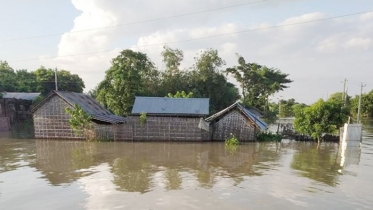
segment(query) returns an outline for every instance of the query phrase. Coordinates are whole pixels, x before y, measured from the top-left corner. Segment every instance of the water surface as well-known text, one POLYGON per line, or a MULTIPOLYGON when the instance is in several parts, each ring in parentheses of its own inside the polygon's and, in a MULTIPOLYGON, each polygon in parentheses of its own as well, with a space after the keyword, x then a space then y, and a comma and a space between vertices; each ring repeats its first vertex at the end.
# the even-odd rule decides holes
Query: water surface
POLYGON ((222 143, 145 143, 115 142, 105 143, 72 141, 15 139, 5 136, 0 137, 0 209, 155 209, 327 209, 373 209, 373 197, 371 193, 373 185, 373 132, 367 127, 361 148, 352 149, 342 154, 336 143, 323 143, 318 149, 316 144, 291 141, 284 141, 280 143, 251 143, 240 146, 236 149, 227 150, 222 143))

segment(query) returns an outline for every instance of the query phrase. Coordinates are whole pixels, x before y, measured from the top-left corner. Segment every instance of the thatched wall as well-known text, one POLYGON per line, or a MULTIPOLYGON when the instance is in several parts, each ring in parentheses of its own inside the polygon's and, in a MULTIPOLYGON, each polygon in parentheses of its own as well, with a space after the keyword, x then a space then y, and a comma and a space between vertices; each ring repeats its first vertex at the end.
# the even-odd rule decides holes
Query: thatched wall
POLYGON ((50 139, 84 139, 82 135, 75 134, 71 128, 69 123, 70 115, 65 112, 65 108, 71 106, 63 100, 59 96, 54 96, 47 101, 33 113, 34 124, 35 134, 35 138, 50 139))
MULTIPOLYGON (((148 116, 145 124, 141 124, 138 116, 130 116, 130 124, 132 125, 133 141, 141 141, 145 140, 148 141, 204 141, 209 140, 208 132, 198 128, 200 118, 196 117, 195 118, 177 117, 153 116, 148 116)), ((125 123, 124 129, 131 130, 125 123)))
POLYGON ((218 121, 214 123, 213 122, 212 128, 213 126, 213 140, 220 140, 222 141, 228 138, 229 138, 231 133, 237 137, 240 141, 254 141, 255 139, 255 129, 254 125, 252 125, 242 113, 236 110, 232 110, 218 121))

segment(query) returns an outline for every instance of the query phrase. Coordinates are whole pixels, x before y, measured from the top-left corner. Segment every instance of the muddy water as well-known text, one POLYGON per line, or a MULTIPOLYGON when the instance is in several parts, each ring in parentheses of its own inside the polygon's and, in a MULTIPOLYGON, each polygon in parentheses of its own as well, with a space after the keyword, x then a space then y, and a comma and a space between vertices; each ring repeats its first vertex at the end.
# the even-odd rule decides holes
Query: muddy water
POLYGON ((373 209, 373 130, 367 127, 362 147, 347 152, 343 158, 337 144, 324 142, 318 149, 315 144, 286 141, 279 143, 253 143, 240 146, 236 149, 227 150, 222 143, 205 143, 201 144, 185 143, 96 143, 67 141, 19 140, 3 136, 0 140, 0 209, 158 209, 329 209, 373 209))

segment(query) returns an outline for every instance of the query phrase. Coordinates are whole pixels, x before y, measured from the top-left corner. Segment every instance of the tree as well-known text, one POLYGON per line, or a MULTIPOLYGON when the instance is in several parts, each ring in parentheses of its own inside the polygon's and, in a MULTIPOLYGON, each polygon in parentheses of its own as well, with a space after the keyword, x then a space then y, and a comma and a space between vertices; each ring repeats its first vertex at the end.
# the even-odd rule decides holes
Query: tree
POLYGON ((225 66, 225 61, 219 57, 217 50, 208 49, 200 55, 195 58, 195 63, 196 62, 192 68, 193 69, 190 73, 191 86, 193 87, 192 91, 195 97, 205 97, 210 99, 210 113, 214 113, 223 109, 230 105, 239 99, 239 95, 238 90, 233 84, 228 82, 226 77, 222 73, 221 69, 224 64, 225 66))
POLYGON ((168 93, 167 97, 172 98, 192 98, 193 96, 193 92, 189 92, 187 95, 185 91, 180 91, 182 92, 177 91, 174 95, 172 93, 168 93))
POLYGON ((176 74, 178 74, 180 70, 179 69, 180 64, 184 57, 183 55, 183 51, 182 51, 178 49, 172 49, 166 45, 162 48, 164 49, 161 54, 163 57, 163 62, 166 66, 166 75, 171 76, 171 77, 176 74))
POLYGON ((187 83, 185 83, 186 79, 185 76, 185 72, 180 70, 180 64, 182 61, 184 57, 183 55, 183 51, 182 51, 178 49, 173 49, 167 46, 164 46, 164 50, 162 51, 161 55, 163 58, 163 62, 166 68, 165 69, 161 74, 161 79, 159 88, 156 94, 157 95, 161 95, 161 96, 171 92, 175 92, 179 90, 185 89, 187 83))
POLYGON ((51 69, 46 69, 45 67, 41 66, 41 67, 32 73, 35 74, 37 83, 36 91, 40 91, 42 95, 47 95, 50 91, 55 90, 55 71, 57 71, 58 86, 58 90, 63 91, 70 91, 75 92, 82 93, 85 86, 83 81, 79 76, 75 74, 71 74, 70 72, 65 70, 51 69))
POLYGON ((293 81, 287 78, 290 75, 282 73, 280 70, 274 68, 270 68, 253 63, 246 63, 245 59, 241 55, 238 58, 238 63, 239 65, 225 70, 226 74, 232 74, 235 79, 240 83, 243 98, 242 102, 247 106, 250 107, 254 106, 266 111, 268 110, 268 97, 273 94, 287 88, 286 84, 290 83, 293 81))
POLYGON ((9 65, 6 61, 1 61, 0 59, 0 92, 6 91, 11 92, 12 92, 16 91, 16 74, 13 69, 9 65))
POLYGON ((83 134, 86 139, 89 140, 95 139, 92 133, 92 127, 91 123, 92 117, 86 112, 82 109, 82 107, 77 104, 75 104, 74 108, 71 108, 67 107, 64 111, 70 115, 69 123, 71 128, 78 134, 83 134))
POLYGON ((16 91, 23 92, 37 92, 37 88, 38 84, 36 79, 36 75, 32 72, 28 72, 27 70, 17 70, 16 73, 16 91))
POLYGON ((315 139, 320 143, 323 134, 328 133, 337 133, 342 125, 347 121, 348 117, 349 111, 341 102, 335 101, 325 101, 321 99, 316 103, 297 112, 295 118, 294 122, 294 126, 296 131, 302 134, 308 135, 315 139))
POLYGON ((158 84, 158 73, 155 68, 154 65, 147 56, 147 55, 140 52, 135 52, 131 50, 123 50, 117 57, 112 60, 112 65, 108 71, 107 69, 105 78, 99 85, 97 91, 97 100, 103 104, 118 115, 125 116, 131 112, 135 97, 139 95, 153 95, 158 88, 154 87, 158 84))
MULTIPOLYGON (((372 89, 369 93, 363 94, 362 93, 361 108, 360 112, 363 117, 373 117, 373 91, 372 89)), ((361 96, 356 96, 350 101, 351 105, 351 112, 353 115, 357 115, 359 103, 359 97, 361 96)))

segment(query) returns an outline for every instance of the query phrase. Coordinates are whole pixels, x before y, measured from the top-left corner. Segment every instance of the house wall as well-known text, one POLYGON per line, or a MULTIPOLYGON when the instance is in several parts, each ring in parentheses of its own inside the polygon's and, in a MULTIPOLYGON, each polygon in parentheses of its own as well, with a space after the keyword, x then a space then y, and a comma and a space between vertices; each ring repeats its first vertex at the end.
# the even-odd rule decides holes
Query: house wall
POLYGON ((65 112, 65 108, 71 106, 63 100, 57 96, 53 96, 33 113, 34 124, 35 134, 35 138, 46 139, 84 139, 82 135, 78 135, 74 133, 74 132, 71 128, 69 123, 70 115, 65 112))
POLYGON ((240 112, 236 110, 233 110, 227 114, 217 122, 213 123, 212 127, 213 131, 213 140, 223 141, 224 140, 228 138, 229 138, 231 133, 236 136, 239 140, 244 142, 247 141, 254 141, 255 139, 255 129, 254 125, 251 124, 244 115, 240 112))
POLYGON ((31 100, 27 100, 10 98, 5 98, 7 99, 0 99, 0 118, 8 117, 10 125, 17 123, 18 122, 25 122, 32 119, 31 108, 32 110, 32 102, 31 100))
POLYGON ((151 116, 147 116, 146 123, 142 125, 139 120, 139 116, 130 116, 128 124, 117 125, 117 132, 115 136, 115 140, 122 140, 145 141, 205 141, 209 140, 209 136, 207 132, 198 128, 200 118, 166 117, 151 116))

